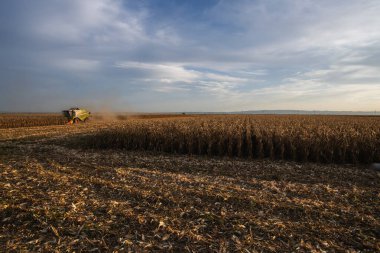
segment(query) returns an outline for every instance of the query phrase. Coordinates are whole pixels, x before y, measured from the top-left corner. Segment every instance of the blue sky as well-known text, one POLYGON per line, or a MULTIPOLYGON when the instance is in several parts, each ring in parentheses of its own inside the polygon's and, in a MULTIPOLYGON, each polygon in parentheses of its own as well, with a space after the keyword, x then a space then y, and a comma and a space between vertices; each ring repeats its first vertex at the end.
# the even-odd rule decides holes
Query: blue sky
POLYGON ((169 111, 225 111, 279 109, 318 110, 380 110, 380 1, 376 0, 236 0, 232 1, 222 0, 142 0, 138 1, 116 0, 5 0, 0 2, 0 111, 56 111, 73 106, 83 106, 95 110, 142 111, 158 112, 169 111))

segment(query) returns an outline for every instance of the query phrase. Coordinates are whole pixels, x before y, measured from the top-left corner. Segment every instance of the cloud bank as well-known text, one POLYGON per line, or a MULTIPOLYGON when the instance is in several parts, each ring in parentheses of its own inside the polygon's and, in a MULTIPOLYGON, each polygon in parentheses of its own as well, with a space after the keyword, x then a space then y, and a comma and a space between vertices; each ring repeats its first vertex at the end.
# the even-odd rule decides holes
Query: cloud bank
POLYGON ((120 111, 228 111, 274 109, 337 110, 380 110, 380 6, 378 0, 318 1, 285 0, 189 1, 123 1, 119 0, 17 1, 4 0, 0 9, 0 111, 56 111, 75 105, 95 108, 103 106, 120 111))

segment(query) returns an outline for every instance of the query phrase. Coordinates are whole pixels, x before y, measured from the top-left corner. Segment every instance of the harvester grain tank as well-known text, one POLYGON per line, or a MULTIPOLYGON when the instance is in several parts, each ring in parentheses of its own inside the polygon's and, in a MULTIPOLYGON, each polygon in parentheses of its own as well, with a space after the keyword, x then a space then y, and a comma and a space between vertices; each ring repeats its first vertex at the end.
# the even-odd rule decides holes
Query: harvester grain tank
POLYGON ((76 108, 69 108, 71 109, 62 111, 63 115, 67 118, 68 122, 66 123, 71 124, 76 123, 85 122, 90 118, 91 114, 90 112, 84 109, 76 108))

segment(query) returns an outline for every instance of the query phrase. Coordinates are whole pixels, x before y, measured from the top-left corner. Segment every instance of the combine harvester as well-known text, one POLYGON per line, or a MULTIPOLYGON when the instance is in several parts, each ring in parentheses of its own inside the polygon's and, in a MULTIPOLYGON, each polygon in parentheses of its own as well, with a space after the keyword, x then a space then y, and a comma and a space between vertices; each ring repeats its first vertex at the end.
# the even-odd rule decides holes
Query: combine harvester
POLYGON ((67 124, 75 124, 83 122, 85 122, 90 118, 91 114, 90 112, 84 109, 76 108, 69 108, 71 109, 62 111, 63 115, 67 118, 68 121, 67 124))

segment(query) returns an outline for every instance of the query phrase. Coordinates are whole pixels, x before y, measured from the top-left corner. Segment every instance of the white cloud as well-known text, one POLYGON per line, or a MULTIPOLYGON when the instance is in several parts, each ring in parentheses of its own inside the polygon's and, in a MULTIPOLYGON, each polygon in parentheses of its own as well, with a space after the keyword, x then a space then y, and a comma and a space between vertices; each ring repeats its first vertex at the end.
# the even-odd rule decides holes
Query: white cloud
MULTIPOLYGON (((106 90, 119 90, 125 98, 136 99, 136 108, 140 105, 162 108, 153 99, 159 91, 166 98, 171 96, 172 100, 165 100, 165 107, 176 108, 179 103, 190 108, 194 103, 183 100, 195 101, 198 110, 303 109, 348 109, 379 110, 380 60, 380 4, 378 0, 325 0, 315 1, 293 0, 275 1, 259 0, 219 1, 215 7, 207 10, 185 10, 193 13, 176 14, 173 10, 139 1, 133 2, 118 0, 69 0, 65 1, 24 2, 26 12, 16 4, 8 23, 0 22, 1 37, 0 46, 3 70, 0 81, 6 85, 21 76, 30 76, 38 86, 41 80, 49 80, 43 85, 48 86, 54 80, 71 90, 77 77, 84 87, 92 87, 93 92, 101 95, 106 90)), ((16 80, 21 84, 29 82, 16 80)))
POLYGON ((156 86, 155 90, 160 90, 178 92, 182 91, 197 90, 197 89, 210 92, 214 95, 226 94, 237 86, 242 83, 247 82, 247 79, 203 71, 197 71, 192 69, 186 68, 186 64, 172 63, 160 63, 152 64, 137 62, 120 62, 115 64, 117 68, 137 70, 143 71, 144 78, 140 80, 147 82, 152 83, 156 86), (183 87, 183 83, 187 83, 188 87, 183 87), (167 84, 172 84, 171 86, 167 86, 167 84), (173 85, 179 85, 177 88, 173 85), (161 83, 165 85, 160 85, 161 83))
POLYGON ((260 1, 222 1, 209 13, 213 18, 232 25, 229 37, 222 37, 226 41, 222 45, 222 52, 233 52, 232 57, 238 62, 253 62, 263 67, 272 66, 286 67, 290 65, 294 67, 301 67, 312 64, 331 64, 344 56, 355 53, 355 51, 374 45, 379 49, 380 33, 378 27, 380 27, 380 5, 378 0, 358 1, 296 1, 292 0, 276 1, 258 0, 260 1), (233 50, 229 47, 232 43, 237 50, 233 50))
POLYGON ((144 40, 148 38, 144 32, 143 23, 145 12, 131 12, 124 8, 121 1, 115 0, 83 0, 79 1, 73 0, 68 0, 55 5, 51 5, 43 6, 39 17, 33 19, 34 24, 33 28, 37 34, 43 38, 69 43, 87 43, 91 40, 91 43, 111 43, 130 42, 138 40, 144 40))
MULTIPOLYGON (((284 78, 279 85, 252 90, 248 95, 257 103, 251 103, 251 107, 259 105, 261 109, 293 109, 316 110, 375 110, 379 108, 380 94, 380 79, 365 80, 370 77, 375 77, 374 74, 380 70, 371 69, 366 66, 331 66, 331 68, 300 73, 291 77, 284 78)), ((248 94, 239 94, 241 101, 247 101, 248 94)), ((248 108, 249 104, 245 103, 240 105, 248 108)))
POLYGON ((133 62, 120 62, 115 64, 116 68, 129 69, 133 69, 144 70, 145 76, 150 77, 148 80, 157 81, 161 81, 165 83, 174 82, 191 82, 199 77, 199 73, 195 71, 186 69, 182 66, 180 64, 160 63, 155 64, 151 63, 133 62))
POLYGON ((185 87, 171 86, 159 86, 161 87, 156 87, 155 86, 154 91, 165 93, 184 92, 186 92, 190 91, 190 89, 185 87))

